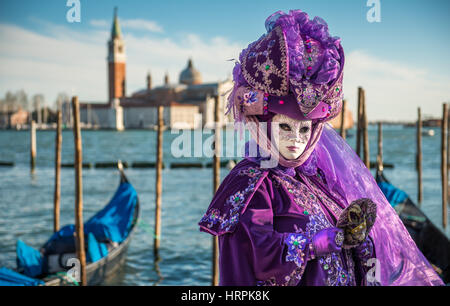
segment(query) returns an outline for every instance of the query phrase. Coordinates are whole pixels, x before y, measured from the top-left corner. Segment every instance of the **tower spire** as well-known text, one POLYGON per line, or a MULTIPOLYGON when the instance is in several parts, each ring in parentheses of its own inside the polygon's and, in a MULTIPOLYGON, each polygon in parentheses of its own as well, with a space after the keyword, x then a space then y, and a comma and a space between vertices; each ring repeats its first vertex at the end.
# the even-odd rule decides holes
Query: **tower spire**
POLYGON ((117 7, 114 7, 114 16, 113 23, 112 27, 111 36, 112 39, 116 38, 120 38, 121 36, 121 31, 120 27, 117 13, 118 9, 117 7))
POLYGON ((125 45, 123 41, 119 24, 118 16, 117 11, 117 6, 114 9, 114 17, 111 34, 111 38, 108 43, 108 71, 109 77, 108 81, 109 87, 109 98, 110 104, 113 99, 118 98, 125 96, 126 80, 126 64, 125 45))

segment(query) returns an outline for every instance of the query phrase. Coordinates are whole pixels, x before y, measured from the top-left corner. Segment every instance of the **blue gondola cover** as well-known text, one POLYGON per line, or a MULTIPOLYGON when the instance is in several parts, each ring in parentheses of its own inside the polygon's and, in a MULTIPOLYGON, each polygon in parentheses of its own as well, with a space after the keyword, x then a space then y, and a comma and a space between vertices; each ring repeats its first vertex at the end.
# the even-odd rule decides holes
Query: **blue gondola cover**
POLYGON ((91 232, 88 234, 87 245, 87 261, 90 262, 95 262, 99 260, 108 254, 108 250, 105 244, 103 243, 99 243, 91 232))
MULTIPOLYGON (((88 255, 91 262, 94 262, 107 255, 108 251, 104 242, 111 242, 122 243, 128 236, 132 226, 133 217, 137 202, 137 192, 130 183, 122 182, 110 202, 100 211, 87 221, 84 225, 85 241, 87 241, 88 255)), ((17 261, 18 267, 24 270, 26 275, 33 277, 46 272, 45 257, 51 254, 75 253, 75 243, 74 239, 75 225, 66 225, 57 232, 52 235, 42 248, 44 258, 42 258, 40 253, 19 240, 17 246, 17 261)))
POLYGON ((21 271, 22 269, 24 274, 30 277, 34 277, 38 276, 42 274, 43 264, 43 259, 41 253, 33 248, 29 246, 19 239, 16 244, 17 264, 17 268, 21 271))
POLYGON ((31 278, 4 267, 0 268, 0 286, 35 286, 42 285, 45 283, 44 282, 38 279, 31 278))
POLYGON ((384 182, 379 182, 378 185, 388 201, 394 207, 399 204, 403 203, 408 197, 408 195, 403 191, 397 188, 391 184, 384 182))
POLYGON ((137 202, 137 193, 131 184, 127 183, 122 183, 119 187, 110 203, 85 223, 85 233, 93 233, 95 237, 98 241, 111 241, 120 243, 127 238, 132 224, 134 210, 137 202))

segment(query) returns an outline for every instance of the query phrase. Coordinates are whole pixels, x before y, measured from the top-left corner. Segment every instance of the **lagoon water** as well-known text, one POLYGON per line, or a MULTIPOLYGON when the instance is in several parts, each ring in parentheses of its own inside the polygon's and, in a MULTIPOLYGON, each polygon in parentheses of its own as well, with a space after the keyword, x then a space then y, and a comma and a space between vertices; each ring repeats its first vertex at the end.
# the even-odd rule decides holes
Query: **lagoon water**
MULTIPOLYGON (((171 169, 167 166, 172 162, 211 162, 210 158, 202 157, 177 159, 171 153, 171 143, 178 136, 167 130, 164 134, 164 160, 166 167, 163 172, 161 259, 157 268, 154 264, 153 249, 153 238, 155 191, 155 169, 128 168, 125 173, 138 192, 141 205, 141 221, 129 247, 126 264, 111 284, 124 285, 209 285, 211 276, 211 236, 198 230, 197 224, 208 206, 213 194, 212 168, 192 169, 171 169)), ((52 234, 52 218, 54 175, 54 131, 37 131, 37 167, 32 175, 29 168, 29 132, 2 130, 0 134, 0 161, 14 161, 15 167, 0 167, 0 265, 15 269, 15 247, 17 238, 38 249, 52 234)), ((156 132, 144 130, 121 131, 83 131, 83 161, 90 163, 121 160, 130 163, 136 161, 155 161, 156 132)), ((417 175, 415 169, 415 154, 416 146, 415 129, 398 126, 383 126, 384 161, 395 165, 395 169, 385 169, 385 175, 393 184, 407 192, 413 200, 417 199, 417 175)), ((435 137, 423 137, 423 171, 424 201, 422 208, 435 224, 441 227, 440 130, 435 128, 435 137)), ((119 182, 118 172, 113 169, 83 169, 83 180, 84 220, 88 219, 105 205, 112 196, 119 182)), ((61 226, 74 222, 74 168, 61 168, 61 226)), ((73 135, 69 129, 63 132, 62 163, 73 163, 73 135)), ((377 145, 377 126, 369 126, 371 160, 375 161, 377 145)), ((356 136, 348 138, 349 145, 355 148, 356 136)), ((225 167, 221 169, 222 179, 229 172, 225 167)), ((234 149, 233 143, 227 142, 228 148, 234 149)), ((204 134, 203 139, 207 139, 212 134, 204 134)), ((349 135, 355 135, 355 130, 350 130, 349 135)), ((450 234, 449 228, 445 233, 450 234)))

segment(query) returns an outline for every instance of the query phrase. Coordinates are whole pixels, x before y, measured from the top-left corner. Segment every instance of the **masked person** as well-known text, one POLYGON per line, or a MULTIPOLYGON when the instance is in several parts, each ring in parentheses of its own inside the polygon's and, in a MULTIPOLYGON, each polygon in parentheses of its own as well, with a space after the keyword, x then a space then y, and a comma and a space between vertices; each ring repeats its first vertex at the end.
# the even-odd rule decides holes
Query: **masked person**
POLYGON ((369 171, 354 152, 327 122, 338 115, 342 106, 342 83, 344 63, 344 54, 339 38, 330 36, 326 22, 316 16, 312 21, 303 11, 295 10, 288 13, 276 12, 265 21, 267 33, 243 50, 233 72, 234 87, 229 99, 228 112, 232 110, 237 124, 245 123, 254 139, 246 144, 245 158, 233 168, 218 189, 204 216, 199 222, 200 230, 218 236, 219 248, 220 285, 309 285, 332 286, 377 285, 443 285, 442 281, 418 249, 400 220, 385 198, 369 171))

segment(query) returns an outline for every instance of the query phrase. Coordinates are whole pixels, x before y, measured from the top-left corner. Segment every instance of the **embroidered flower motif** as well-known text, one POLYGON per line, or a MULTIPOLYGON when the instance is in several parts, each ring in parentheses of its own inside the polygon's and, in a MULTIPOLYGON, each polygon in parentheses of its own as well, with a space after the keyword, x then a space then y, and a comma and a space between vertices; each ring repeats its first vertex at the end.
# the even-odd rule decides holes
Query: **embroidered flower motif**
POLYGON ((326 284, 329 286, 346 286, 350 284, 354 284, 353 269, 353 263, 349 261, 351 257, 345 256, 348 260, 346 261, 348 266, 348 272, 343 268, 342 259, 338 254, 332 253, 325 256, 319 257, 319 262, 323 269, 327 273, 326 284))
POLYGON ((249 177, 253 177, 260 176, 262 172, 257 168, 251 167, 248 168, 240 171, 239 175, 248 175, 249 177))
POLYGON ((304 251, 306 246, 308 242, 308 240, 304 235, 295 233, 291 233, 286 237, 285 242, 287 244, 288 248, 287 256, 286 257, 286 261, 291 262, 293 261, 300 268, 303 264, 304 266, 305 259, 305 255, 304 251))
POLYGON ((244 194, 240 191, 238 191, 238 192, 228 198, 226 203, 228 204, 226 205, 232 205, 230 206, 236 207, 240 205, 244 200, 244 194))
POLYGON ((308 85, 308 86, 304 88, 300 98, 298 101, 308 108, 311 108, 317 105, 321 98, 321 97, 320 93, 315 90, 311 85, 308 85))
POLYGON ((221 220, 220 213, 221 212, 217 209, 211 209, 210 211, 203 216, 200 222, 203 222, 207 223, 207 227, 210 228, 215 224, 221 220))
POLYGON ((243 103, 247 105, 250 105, 256 102, 257 102, 257 92, 255 91, 249 91, 243 95, 243 103))

